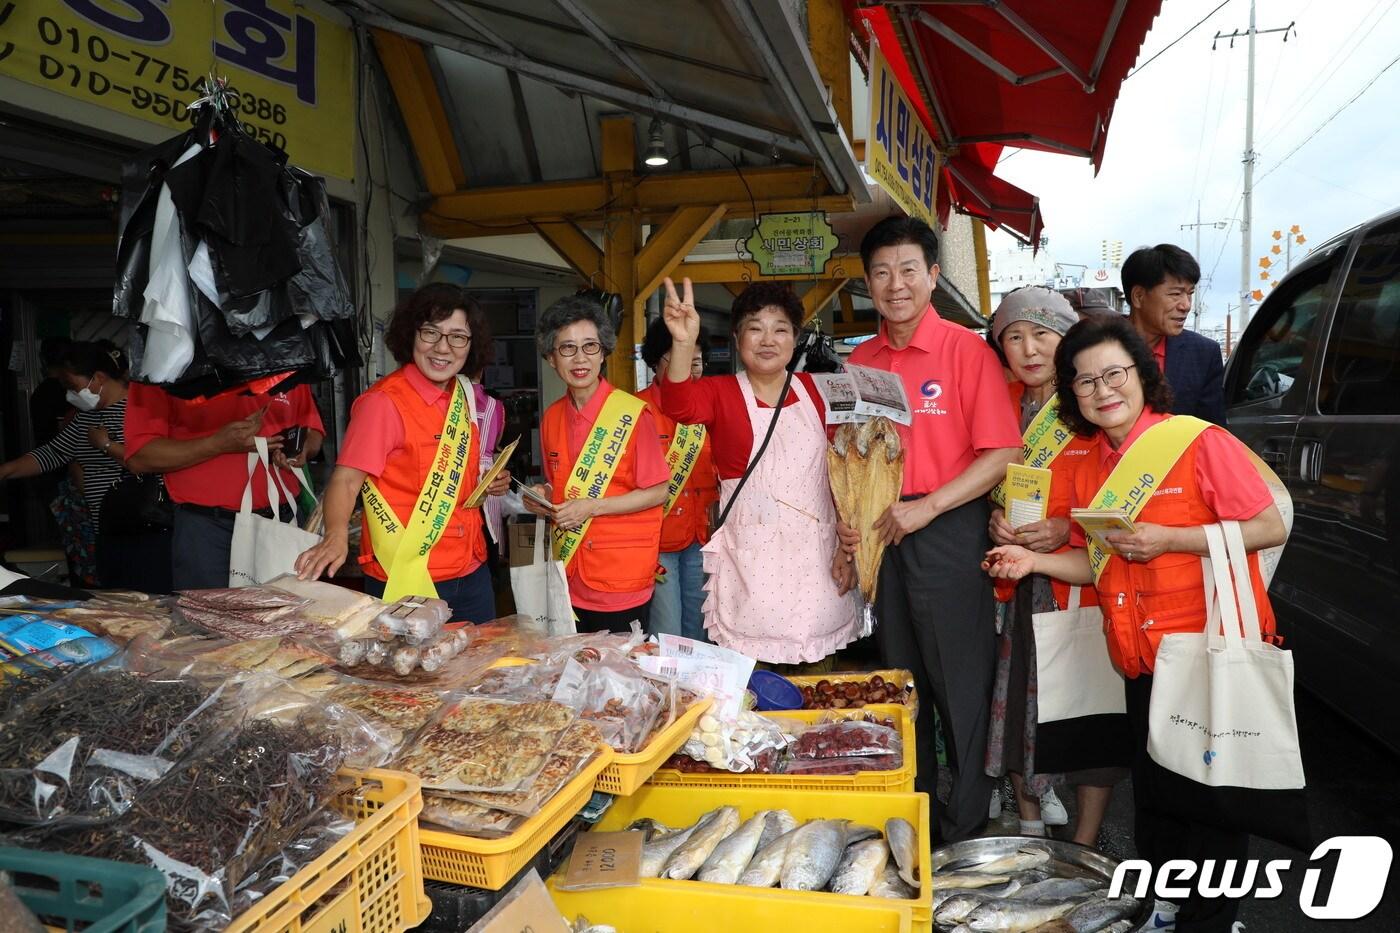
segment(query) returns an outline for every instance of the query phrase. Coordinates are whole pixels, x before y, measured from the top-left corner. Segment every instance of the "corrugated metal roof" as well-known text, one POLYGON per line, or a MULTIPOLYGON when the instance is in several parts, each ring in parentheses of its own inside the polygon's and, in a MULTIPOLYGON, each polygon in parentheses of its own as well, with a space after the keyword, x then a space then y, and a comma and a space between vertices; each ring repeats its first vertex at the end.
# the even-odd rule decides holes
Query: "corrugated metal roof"
POLYGON ((686 0, 418 0, 356 0, 345 10, 368 25, 393 31, 430 46, 448 119, 454 123, 469 188, 596 177, 600 158, 598 115, 622 111, 637 114, 638 152, 645 150, 651 116, 661 120, 672 161, 661 172, 729 168, 731 158, 743 165, 818 164, 834 190, 866 199, 859 168, 813 64, 803 28, 787 5, 766 0, 719 0, 700 4, 686 0), (520 85, 518 108, 511 72, 520 85))

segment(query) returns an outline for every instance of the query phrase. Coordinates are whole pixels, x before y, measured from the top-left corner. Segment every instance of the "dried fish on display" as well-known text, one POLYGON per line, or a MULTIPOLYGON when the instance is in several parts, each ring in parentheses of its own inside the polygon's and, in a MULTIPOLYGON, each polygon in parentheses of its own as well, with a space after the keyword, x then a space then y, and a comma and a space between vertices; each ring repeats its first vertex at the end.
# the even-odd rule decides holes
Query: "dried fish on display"
POLYGON ((894 423, 882 416, 860 424, 844 424, 837 428, 832 444, 827 451, 829 478, 837 510, 843 522, 861 534, 856 556, 856 568, 860 591, 867 603, 873 604, 877 593, 879 568, 885 547, 874 531, 874 524, 901 495, 903 477, 904 451, 894 423))

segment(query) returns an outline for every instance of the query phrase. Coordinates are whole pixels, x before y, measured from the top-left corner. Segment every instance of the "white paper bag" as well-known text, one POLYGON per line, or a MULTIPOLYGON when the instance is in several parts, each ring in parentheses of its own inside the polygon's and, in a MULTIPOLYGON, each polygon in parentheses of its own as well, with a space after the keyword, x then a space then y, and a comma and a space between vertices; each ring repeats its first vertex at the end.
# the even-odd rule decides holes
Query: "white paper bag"
POLYGON ((549 530, 543 518, 537 516, 535 524, 533 562, 510 568, 512 590, 517 612, 530 617, 551 636, 571 635, 577 633, 564 565, 554 558, 549 542, 549 530))
POLYGON ((281 575, 295 572, 295 561, 302 552, 320 542, 320 536, 302 530, 297 523, 295 498, 286 492, 286 499, 292 510, 292 519, 285 523, 280 521, 280 497, 278 491, 281 482, 270 465, 266 438, 256 437, 255 441, 256 451, 248 454, 249 479, 244 491, 240 510, 235 520, 230 549, 229 587, 263 584, 281 575), (253 493, 252 486, 255 469, 259 461, 263 465, 267 479, 268 500, 272 513, 271 518, 256 514, 252 509, 253 493))
POLYGON ((1166 634, 1158 647, 1149 713, 1148 751, 1154 761, 1171 772, 1210 787, 1239 787, 1260 790, 1297 790, 1305 786, 1294 707, 1294 671, 1291 653, 1263 641, 1242 538, 1237 521, 1205 527, 1211 556, 1203 561, 1208 619, 1203 632, 1166 634))
POLYGON ((1037 685, 1037 722, 1046 723, 1097 715, 1126 713, 1124 679, 1111 663, 1104 633, 1101 610, 1096 606, 1080 607, 1081 587, 1071 587, 1069 605, 1065 610, 1033 614, 1037 685))

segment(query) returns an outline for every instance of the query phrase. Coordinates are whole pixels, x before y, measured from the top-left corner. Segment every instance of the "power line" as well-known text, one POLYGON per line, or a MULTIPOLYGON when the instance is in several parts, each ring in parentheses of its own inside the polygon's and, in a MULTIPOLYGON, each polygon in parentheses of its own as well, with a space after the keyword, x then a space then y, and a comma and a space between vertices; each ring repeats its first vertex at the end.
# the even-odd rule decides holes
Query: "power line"
POLYGON ((1284 157, 1278 161, 1259 177, 1261 181, 1286 162, 1310 141, 1324 128, 1338 116, 1352 105, 1390 69, 1400 61, 1400 55, 1397 55, 1364 85, 1356 94, 1321 123, 1284 157))
POLYGON ((1187 37, 1228 4, 1231 0, 1223 0, 1213 10, 1183 33, 1125 76, 1125 81, 1138 73, 1175 45, 1187 37))

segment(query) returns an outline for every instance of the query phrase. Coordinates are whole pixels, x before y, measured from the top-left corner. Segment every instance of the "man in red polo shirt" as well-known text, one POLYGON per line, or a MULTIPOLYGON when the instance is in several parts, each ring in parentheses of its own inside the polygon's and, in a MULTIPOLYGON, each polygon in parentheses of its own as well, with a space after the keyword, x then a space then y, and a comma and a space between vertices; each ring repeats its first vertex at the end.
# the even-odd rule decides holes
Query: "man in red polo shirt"
POLYGON ((905 449, 903 495, 874 526, 889 544, 883 559, 876 610, 878 638, 886 665, 911 669, 920 695, 932 699, 921 704, 918 724, 919 790, 933 793, 936 786, 934 708, 940 718, 953 783, 946 806, 938 810, 938 834, 948 842, 975 836, 986 822, 993 781, 983 770, 995 659, 993 593, 978 564, 987 547, 988 491, 1004 477, 1007 464, 1019 461, 1021 440, 999 360, 987 343, 972 331, 941 319, 930 303, 939 272, 937 236, 924 222, 896 215, 877 224, 863 238, 861 251, 869 293, 882 321, 879 333, 850 354, 851 363, 893 372, 902 379, 914 413, 911 427, 898 426, 905 449))
MULTIPOLYGON (((325 430, 308 386, 300 385, 285 393, 253 395, 228 393, 201 401, 184 401, 155 386, 132 382, 129 389, 125 420, 127 467, 135 473, 162 473, 170 497, 176 503, 172 547, 172 586, 176 590, 227 586, 233 523, 249 479, 246 453, 255 449, 254 436, 266 437, 283 487, 294 497, 301 487, 295 470, 320 450, 325 430), (281 453, 283 431, 295 427, 307 428, 303 448, 289 460, 281 453)), ((258 464, 253 475, 253 507, 270 516, 266 472, 258 464)))

